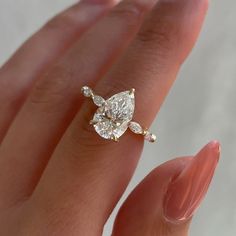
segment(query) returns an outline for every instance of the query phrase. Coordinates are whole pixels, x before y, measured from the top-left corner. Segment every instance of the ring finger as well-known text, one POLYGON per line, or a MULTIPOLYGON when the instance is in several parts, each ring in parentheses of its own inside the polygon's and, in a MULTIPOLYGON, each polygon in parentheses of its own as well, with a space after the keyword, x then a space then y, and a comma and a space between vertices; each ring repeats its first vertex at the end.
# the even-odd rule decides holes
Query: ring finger
MULTIPOLYGON (((56 215, 58 221, 63 222, 65 217, 57 211, 62 207, 70 220, 70 224, 77 229, 79 233, 100 232, 110 213, 126 187, 135 168, 142 149, 142 140, 128 134, 121 138, 119 144, 100 139, 97 135, 88 128, 88 122, 94 111, 94 107, 86 101, 58 145, 41 180, 34 194, 31 202, 33 211, 32 216, 35 221, 50 221, 50 216, 46 215, 44 209, 48 209, 56 215), (92 224, 90 228, 83 223, 89 218, 92 224)), ((203 20, 207 7, 207 0, 194 0, 164 1, 158 3, 154 11, 148 18, 135 40, 122 58, 105 78, 98 82, 95 88, 96 93, 105 96, 134 87, 136 91, 137 108, 134 119, 142 121, 145 126, 150 125, 175 79, 180 65, 188 54, 194 44, 203 20)))

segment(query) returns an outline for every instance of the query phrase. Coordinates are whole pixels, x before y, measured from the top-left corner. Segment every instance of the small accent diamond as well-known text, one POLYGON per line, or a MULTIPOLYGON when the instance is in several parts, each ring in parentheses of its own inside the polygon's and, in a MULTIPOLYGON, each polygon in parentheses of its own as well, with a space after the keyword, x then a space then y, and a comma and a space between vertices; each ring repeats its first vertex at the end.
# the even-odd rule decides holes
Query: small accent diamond
POLYGON ((155 142, 156 140, 156 135, 153 134, 148 131, 147 131, 144 137, 146 138, 144 139, 150 142, 155 142))
POLYGON ((95 105, 99 106, 99 107, 105 104, 105 100, 100 96, 96 95, 93 97, 93 103, 94 101, 95 105))
POLYGON ((137 134, 143 134, 143 130, 141 126, 136 122, 131 121, 129 124, 129 127, 131 131, 137 134))
POLYGON ((81 91, 85 97, 91 97, 93 95, 93 91, 91 90, 92 89, 86 86, 83 86, 81 90, 81 91))

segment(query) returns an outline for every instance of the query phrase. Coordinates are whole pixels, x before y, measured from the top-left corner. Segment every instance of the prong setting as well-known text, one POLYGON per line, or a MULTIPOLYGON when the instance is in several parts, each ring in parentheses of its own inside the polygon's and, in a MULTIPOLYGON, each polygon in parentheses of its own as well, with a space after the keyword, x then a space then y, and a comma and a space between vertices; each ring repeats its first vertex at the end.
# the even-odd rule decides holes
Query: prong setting
POLYGON ((119 140, 114 134, 111 138, 111 140, 115 141, 116 142, 120 141, 119 140))
POLYGON ((129 93, 131 94, 129 95, 134 95, 135 94, 135 90, 136 89, 132 88, 129 93))
POLYGON ((90 122, 90 125, 96 125, 98 122, 94 120, 90 120, 89 124, 90 122))

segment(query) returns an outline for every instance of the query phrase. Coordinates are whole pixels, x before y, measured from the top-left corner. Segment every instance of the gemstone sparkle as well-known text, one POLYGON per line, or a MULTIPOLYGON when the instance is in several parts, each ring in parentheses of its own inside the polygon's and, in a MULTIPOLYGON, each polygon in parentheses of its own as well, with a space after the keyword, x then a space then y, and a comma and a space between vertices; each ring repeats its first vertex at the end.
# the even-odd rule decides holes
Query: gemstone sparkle
POLYGON ((100 107, 100 106, 104 105, 105 101, 101 96, 96 95, 93 97, 93 101, 95 104, 96 105, 100 107))
POLYGON ((129 127, 131 131, 137 134, 143 134, 143 129, 139 123, 132 121, 129 123, 129 127))
POLYGON ((144 138, 146 138, 144 139, 150 142, 155 142, 157 137, 155 137, 157 136, 153 134, 148 131, 146 132, 148 133, 146 133, 144 138))
POLYGON ((134 93, 130 93, 130 91, 126 91, 114 95, 107 100, 105 102, 102 106, 98 108, 92 120, 95 121, 94 127, 97 133, 102 137, 106 139, 118 139, 124 134, 128 127, 130 122, 133 117, 135 105, 134 97, 134 93))
POLYGON ((91 97, 93 94, 92 90, 90 90, 92 89, 87 86, 83 86, 81 90, 81 91, 85 97, 91 97))

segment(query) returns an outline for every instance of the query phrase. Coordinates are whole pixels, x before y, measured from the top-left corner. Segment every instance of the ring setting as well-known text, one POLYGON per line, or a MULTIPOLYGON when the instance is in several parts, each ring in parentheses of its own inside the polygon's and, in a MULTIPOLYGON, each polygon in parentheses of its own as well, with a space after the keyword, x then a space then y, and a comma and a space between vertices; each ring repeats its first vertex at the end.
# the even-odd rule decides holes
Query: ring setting
POLYGON ((137 121, 133 121, 133 117, 135 108, 135 89, 131 89, 131 90, 118 93, 112 96, 106 100, 102 97, 94 93, 94 92, 91 88, 87 86, 83 86, 81 90, 82 94, 87 98, 91 98, 94 104, 98 107, 90 123, 94 128, 98 135, 105 139, 116 141, 120 140, 119 139, 128 129, 134 133, 140 135, 144 136, 144 139, 150 142, 156 142, 156 135, 155 135, 146 129, 141 126, 137 121))

